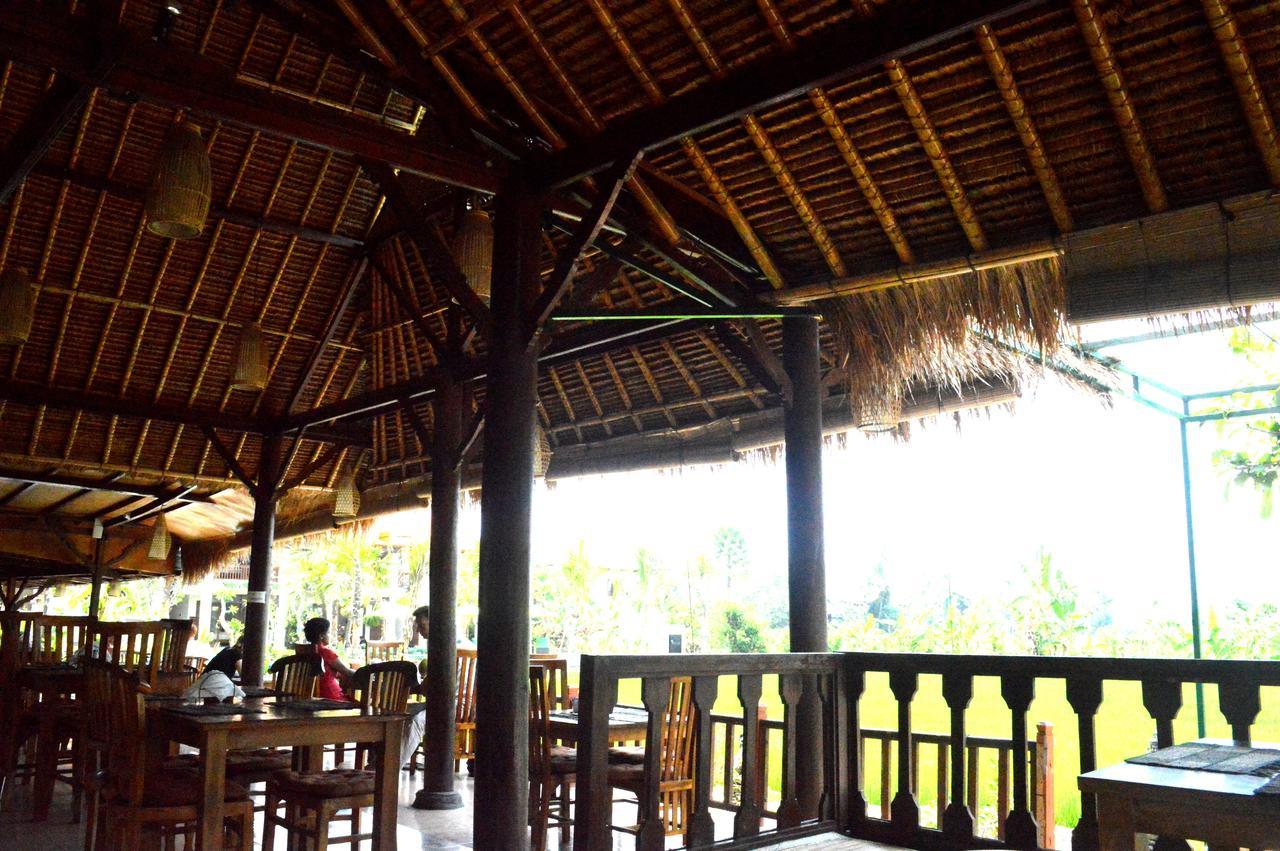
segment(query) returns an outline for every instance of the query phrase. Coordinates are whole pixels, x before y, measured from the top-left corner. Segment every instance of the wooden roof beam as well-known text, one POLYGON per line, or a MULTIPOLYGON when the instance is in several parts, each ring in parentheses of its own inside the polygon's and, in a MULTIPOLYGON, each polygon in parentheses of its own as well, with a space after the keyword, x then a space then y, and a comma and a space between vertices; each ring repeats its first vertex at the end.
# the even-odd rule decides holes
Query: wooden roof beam
POLYGON ((60 134, 82 112, 94 89, 93 83, 82 83, 60 76, 33 113, 18 129, 0 156, 0 204, 4 204, 37 165, 60 134))
POLYGON ((386 163, 379 162, 368 162, 361 164, 383 193, 401 225, 425 256, 439 267, 441 282, 450 295, 460 303, 475 325, 485 334, 490 323, 489 309, 471 288, 448 247, 435 229, 427 225, 420 213, 420 204, 416 203, 401 180, 386 163))
POLYGON ((1079 27, 1108 99, 1124 145, 1150 212, 1161 212, 1169 208, 1169 203, 1135 110, 1094 0, 1071 0, 1079 27))
MULTIPOLYGON (((977 27, 976 34, 978 43, 1036 176, 1058 230, 1063 234, 1073 230, 1072 217, 1053 166, 1049 161, 1037 129, 1019 90, 1011 68, 994 31, 988 24, 977 27)), ((904 259, 905 264, 913 261, 904 259)))
MULTIPOLYGON (((34 473, 8 468, 0 468, 0 478, 23 482, 29 485, 50 485, 67 488, 92 490, 125 494, 135 498, 148 497, 155 498, 170 492, 170 488, 161 485, 125 484, 119 481, 119 474, 103 480, 53 473, 34 473)), ((185 498, 190 502, 211 502, 212 498, 208 495, 191 492, 185 498)))
POLYGON ((933 168, 963 232, 974 251, 984 251, 988 246, 987 239, 950 160, 903 63, 896 58, 886 63, 886 71, 928 160, 933 168))
POLYGON ((1274 117, 1232 11, 1226 0, 1202 0, 1206 16, 1241 104, 1245 117, 1249 124, 1254 141, 1273 186, 1280 187, 1280 146, 1277 142, 1277 132, 1274 117))
POLYGON ((606 167, 630 147, 648 150, 737 118, 758 109, 795 96, 816 86, 881 67, 888 61, 991 22, 1040 6, 1046 0, 952 0, 944 5, 917 0, 884 8, 871 27, 862 19, 833 25, 808 38, 798 41, 794 52, 767 57, 715 82, 708 83, 653 108, 621 118, 602 133, 568 149, 548 155, 540 167, 547 182, 556 185, 571 182, 606 167))
MULTIPOLYGON (((117 42, 119 61, 102 83, 108 89, 179 108, 349 156, 381 162, 440 182, 480 191, 495 192, 504 170, 492 161, 326 109, 238 82, 223 66, 198 56, 167 48, 121 29, 108 34, 117 42)), ((0 53, 24 64, 53 68, 80 82, 94 82, 95 71, 90 59, 103 36, 80 17, 64 15, 24 2, 11 2, 0 8, 0 53)))
POLYGON ((356 263, 349 274, 342 290, 330 313, 323 332, 313 349, 306 366, 302 371, 285 408, 285 414, 292 413, 299 403, 320 364, 321 359, 325 351, 334 340, 336 334, 367 274, 368 268, 368 257, 361 257, 356 263))
POLYGON ((270 431, 269 425, 257 419, 225 414, 218 414, 135 400, 122 399, 10 380, 0 380, 0 399, 33 407, 46 406, 60 410, 81 411, 103 415, 149 420, 158 420, 198 427, 210 426, 240 432, 264 434, 270 431))

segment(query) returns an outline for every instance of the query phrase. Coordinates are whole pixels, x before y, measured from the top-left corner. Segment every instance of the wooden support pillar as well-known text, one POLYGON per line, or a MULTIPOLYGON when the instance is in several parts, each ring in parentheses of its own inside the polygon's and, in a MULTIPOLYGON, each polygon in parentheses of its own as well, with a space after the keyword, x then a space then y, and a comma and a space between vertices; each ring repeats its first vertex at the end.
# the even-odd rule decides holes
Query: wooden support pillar
POLYGON ((460 492, 460 468, 465 398, 461 383, 454 381, 441 382, 433 399, 434 419, 431 453, 432 480, 429 573, 429 594, 430 616, 426 681, 424 786, 417 792, 413 805, 417 809, 435 810, 461 808, 464 802, 454 787, 454 761, 456 690, 456 650, 457 527, 460 492))
POLYGON ((539 287, 541 198, 528 186, 512 181, 496 197, 495 241, 491 304, 492 326, 487 383, 479 575, 476 765, 474 847, 517 850, 529 848, 528 809, 528 680, 531 511, 533 478, 537 345, 529 346, 527 320, 539 287))
MULTIPOLYGON (((827 652, 827 615, 823 531, 821 456, 823 447, 818 322, 816 317, 783 318, 782 362, 792 387, 784 412, 788 531, 788 565, 790 648, 792 652, 827 652)), ((797 792, 802 818, 817 817, 823 786, 823 717, 815 681, 808 685, 797 712, 797 792)))
POLYGON ((262 686, 266 655, 268 608, 267 602, 271 570, 272 547, 274 542, 275 508, 275 491, 281 444, 278 436, 270 436, 264 439, 254 496, 255 505, 251 544, 247 599, 245 609, 244 653, 241 671, 242 681, 245 685, 262 686))
POLYGON ((106 532, 105 528, 102 532, 103 537, 94 540, 92 573, 91 578, 91 591, 87 614, 91 620, 97 620, 100 612, 101 588, 103 574, 102 551, 105 540, 106 532))

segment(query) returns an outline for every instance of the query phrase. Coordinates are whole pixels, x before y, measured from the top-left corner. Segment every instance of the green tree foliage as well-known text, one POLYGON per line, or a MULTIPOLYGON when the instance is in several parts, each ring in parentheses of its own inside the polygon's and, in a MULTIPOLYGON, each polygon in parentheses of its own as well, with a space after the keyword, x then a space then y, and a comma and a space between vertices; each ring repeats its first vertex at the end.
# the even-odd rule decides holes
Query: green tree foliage
MULTIPOLYGON (((1263 516, 1271 516, 1280 472, 1280 418, 1260 417, 1218 423, 1219 435, 1228 445, 1215 452, 1214 461, 1236 487, 1252 488, 1260 496, 1260 508, 1263 516)), ((1233 330, 1230 340, 1232 351, 1252 365, 1272 383, 1280 382, 1280 370, 1275 369, 1280 357, 1276 340, 1258 329, 1244 327, 1233 330)), ((1280 404, 1280 392, 1239 393, 1224 402, 1222 407, 1234 410, 1271 407, 1280 404)))
POLYGON ((760 624, 745 607, 732 603, 725 603, 716 614, 713 649, 731 653, 765 653, 766 647, 760 624))

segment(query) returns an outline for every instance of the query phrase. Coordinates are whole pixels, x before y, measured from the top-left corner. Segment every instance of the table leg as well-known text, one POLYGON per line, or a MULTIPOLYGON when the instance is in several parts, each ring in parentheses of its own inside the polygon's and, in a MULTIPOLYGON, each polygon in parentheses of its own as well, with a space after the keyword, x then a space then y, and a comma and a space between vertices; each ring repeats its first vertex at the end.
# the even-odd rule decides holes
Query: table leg
POLYGON ((33 821, 43 821, 48 819, 56 775, 58 745, 56 723, 56 715, 53 701, 42 701, 37 737, 35 780, 33 795, 33 821))
POLYGON ((225 770, 226 766, 227 734, 225 730, 209 730, 202 736, 200 761, 203 791, 199 830, 199 851, 221 851, 224 831, 225 770))
POLYGON ((1131 801, 1121 796, 1097 794, 1097 812, 1099 832, 1099 843, 1101 851, 1135 851, 1135 837, 1134 816, 1131 801))
POLYGON ((377 763, 374 798, 373 847, 375 851, 394 851, 396 844, 396 823, 398 804, 398 789, 400 766, 400 752, 403 733, 403 720, 395 719, 382 724, 383 739, 375 746, 373 756, 377 763))

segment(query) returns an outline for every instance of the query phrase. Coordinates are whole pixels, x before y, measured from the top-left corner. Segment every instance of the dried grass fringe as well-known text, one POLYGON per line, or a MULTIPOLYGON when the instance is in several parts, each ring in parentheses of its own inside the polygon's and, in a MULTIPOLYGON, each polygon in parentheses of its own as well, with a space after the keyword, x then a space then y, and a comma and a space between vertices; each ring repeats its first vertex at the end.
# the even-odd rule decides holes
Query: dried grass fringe
POLYGON ((1047 357, 1056 353, 1065 336, 1066 288, 1064 270, 1057 259, 1048 259, 924 283, 901 286, 818 302, 831 331, 851 401, 906 397, 911 384, 959 389, 968 382, 998 377, 1017 382, 1026 363, 1014 350, 1031 351, 1047 357))

